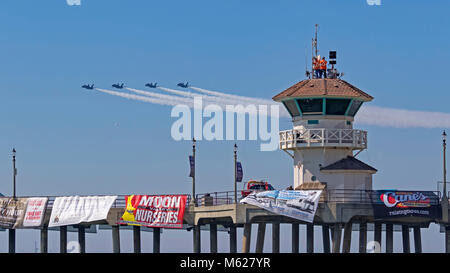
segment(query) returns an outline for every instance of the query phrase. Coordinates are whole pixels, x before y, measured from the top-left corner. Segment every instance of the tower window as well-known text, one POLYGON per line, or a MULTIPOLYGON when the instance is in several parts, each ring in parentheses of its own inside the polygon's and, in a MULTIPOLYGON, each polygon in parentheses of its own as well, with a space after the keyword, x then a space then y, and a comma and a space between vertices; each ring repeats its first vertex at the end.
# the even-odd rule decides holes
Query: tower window
POLYGON ((326 114, 329 115, 345 115, 346 111, 351 100, 349 99, 326 99, 326 114))
POLYGON ((297 106, 294 100, 283 101, 284 106, 286 107, 288 111, 291 115, 292 117, 299 116, 300 116, 300 114, 298 110, 297 106))
POLYGON ((319 98, 320 99, 299 99, 297 100, 303 115, 321 115, 323 111, 323 99, 319 98))
POLYGON ((355 116, 356 113, 359 109, 363 102, 364 101, 353 100, 352 105, 351 105, 347 114, 349 116, 355 116))

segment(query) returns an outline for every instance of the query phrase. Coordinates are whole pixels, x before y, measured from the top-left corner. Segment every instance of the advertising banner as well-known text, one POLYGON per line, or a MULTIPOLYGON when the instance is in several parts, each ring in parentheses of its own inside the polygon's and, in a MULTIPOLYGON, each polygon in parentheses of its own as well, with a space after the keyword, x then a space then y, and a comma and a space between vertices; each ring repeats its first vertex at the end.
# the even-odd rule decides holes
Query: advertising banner
POLYGON ((442 213, 439 203, 439 197, 433 192, 396 191, 379 190, 372 193, 372 203, 374 211, 374 218, 376 219, 396 217, 407 216, 411 216, 431 218, 440 218, 442 213))
POLYGON ((241 162, 237 162, 236 165, 236 181, 238 182, 242 182, 243 176, 243 171, 241 162))
POLYGON ((12 229, 30 227, 38 227, 42 225, 42 223, 48 198, 44 197, 34 198, 10 198, 4 197, 0 199, 0 227, 5 228, 12 229))
POLYGON ((183 220, 187 198, 187 195, 131 195, 126 197, 126 211, 118 222, 119 224, 123 224, 152 227, 173 228, 183 228, 183 220))
POLYGON ((241 203, 245 203, 257 206, 265 209, 271 212, 290 217, 303 221, 312 223, 315 215, 322 190, 298 190, 294 191, 290 190, 275 190, 273 191, 256 192, 252 193, 240 201, 241 203))
POLYGON ((78 224, 84 222, 91 222, 103 220, 106 220, 109 211, 114 202, 117 198, 117 196, 87 196, 83 197, 77 196, 70 196, 66 197, 57 197, 54 201, 49 223, 49 227, 61 226, 78 224))

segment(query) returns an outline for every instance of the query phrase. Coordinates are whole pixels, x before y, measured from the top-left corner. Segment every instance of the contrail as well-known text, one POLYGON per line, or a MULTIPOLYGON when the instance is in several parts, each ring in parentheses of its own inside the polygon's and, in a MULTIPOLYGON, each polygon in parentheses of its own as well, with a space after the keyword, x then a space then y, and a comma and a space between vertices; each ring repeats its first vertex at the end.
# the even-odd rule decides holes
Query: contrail
POLYGON ((151 97, 155 97, 160 99, 172 101, 177 101, 177 104, 186 103, 192 103, 193 101, 192 99, 188 99, 181 97, 168 95, 152 92, 141 90, 130 88, 126 88, 127 90, 143 95, 151 97))
POLYGON ((260 98, 255 98, 242 96, 229 94, 205 89, 196 87, 188 87, 199 92, 208 94, 220 97, 224 97, 242 101, 248 101, 254 104, 261 104, 270 105, 276 104, 280 104, 271 100, 260 98))
MULTIPOLYGON (((356 123, 366 125, 374 125, 384 127, 407 128, 450 128, 450 113, 419 111, 400 109, 363 105, 355 118, 356 123)), ((189 87, 200 92, 222 97, 231 98, 248 101, 249 103, 258 104, 274 104, 274 102, 263 98, 256 98, 233 95, 216 91, 208 90, 196 87, 189 87)), ((280 117, 290 117, 290 116, 285 108, 281 106, 280 111, 280 117)))
MULTIPOLYGON (((178 90, 162 87, 157 87, 158 89, 171 93, 187 97, 192 97, 192 98, 200 96, 205 100, 208 101, 213 101, 219 103, 223 105, 232 105, 241 104, 235 99, 233 99, 215 96, 209 96, 201 94, 188 92, 184 91, 178 90)), ((251 103, 247 102, 246 105, 251 103)))
POLYGON ((386 127, 407 128, 450 128, 450 114, 441 112, 433 112, 409 110, 389 108, 374 106, 363 106, 356 117, 356 122, 367 125, 374 125, 386 127))
MULTIPOLYGON (((175 106, 181 104, 178 102, 154 98, 136 95, 125 93, 108 90, 105 89, 95 88, 98 91, 112 95, 122 97, 128 99, 136 100, 149 103, 163 105, 175 106)), ((193 107, 193 101, 190 101, 185 103, 191 108, 193 107)))

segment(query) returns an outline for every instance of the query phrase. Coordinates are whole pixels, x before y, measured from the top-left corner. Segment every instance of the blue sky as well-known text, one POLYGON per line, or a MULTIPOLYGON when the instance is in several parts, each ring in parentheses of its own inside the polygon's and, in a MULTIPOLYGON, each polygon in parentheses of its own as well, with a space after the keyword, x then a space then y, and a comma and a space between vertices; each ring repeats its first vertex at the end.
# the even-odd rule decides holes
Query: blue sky
MULTIPOLYGON (((187 158, 191 148, 189 141, 175 142, 170 136, 170 128, 174 120, 170 115, 170 107, 143 103, 79 89, 81 84, 90 83, 107 88, 114 82, 125 82, 128 86, 143 89, 146 82, 155 81, 166 87, 174 88, 179 81, 188 81, 199 87, 247 96, 270 98, 304 78, 305 48, 309 56, 314 23, 320 24, 319 48, 324 55, 330 50, 338 50, 338 67, 345 72, 344 79, 376 97, 369 105, 415 110, 449 112, 446 64, 450 62, 450 19, 447 15, 450 5, 448 1, 382 0, 382 6, 368 6, 365 0, 336 1, 255 1, 122 1, 82 0, 81 6, 68 6, 65 0, 39 1, 5 0, 0 3, 0 182, 0 193, 11 194, 11 150, 14 146, 18 152, 18 195, 33 195, 190 193, 191 187, 187 158)), ((374 188, 389 188, 435 190, 437 180, 442 180, 441 139, 442 128, 429 129, 413 128, 402 129, 373 126, 358 126, 369 132, 369 148, 358 157, 379 170, 374 179, 374 188)), ((233 185, 233 141, 210 142, 202 141, 197 144, 197 192, 232 190, 233 185)), ((265 178, 276 187, 284 188, 292 183, 292 161, 281 151, 259 152, 259 141, 238 141, 240 158, 244 168, 244 178, 265 178)), ((443 248, 435 231, 427 242, 424 238, 424 249, 437 251, 443 248)), ((290 120, 281 120, 280 129, 290 129, 290 120)), ((0 240, 6 242, 6 233, 1 233, 0 240)))

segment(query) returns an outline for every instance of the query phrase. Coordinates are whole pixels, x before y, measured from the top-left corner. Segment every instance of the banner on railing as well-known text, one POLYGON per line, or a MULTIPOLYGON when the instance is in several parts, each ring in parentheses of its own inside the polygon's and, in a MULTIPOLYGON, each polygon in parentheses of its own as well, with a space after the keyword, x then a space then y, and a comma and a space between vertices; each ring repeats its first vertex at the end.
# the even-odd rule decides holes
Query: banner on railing
POLYGON ((190 177, 194 177, 195 175, 195 158, 193 156, 189 156, 190 170, 189 178, 190 177))
POLYGON ((183 228, 183 220, 187 199, 187 195, 131 195, 125 197, 126 203, 126 210, 121 218, 118 222, 119 224, 123 224, 152 227, 173 228, 183 228))
POLYGON ((69 196, 65 197, 56 197, 53 205, 49 223, 49 227, 71 225, 82 223, 93 222, 95 221, 106 220, 109 211, 114 202, 117 198, 117 196, 69 196))
POLYGON ((11 229, 20 228, 33 227, 37 227, 41 226, 44 217, 46 205, 49 198, 44 197, 24 198, 8 198, 4 197, 0 199, 0 227, 11 229))
POLYGON ((315 215, 322 190, 298 190, 294 191, 290 190, 275 190, 273 191, 255 192, 242 199, 240 202, 257 206, 265 209, 271 212, 290 217, 303 221, 312 223, 315 215))
POLYGON ((236 162, 236 181, 238 182, 242 182, 243 176, 243 171, 241 162, 236 162))
POLYGON ((411 216, 431 218, 441 218, 442 212, 438 201, 439 199, 437 195, 433 192, 398 191, 378 190, 371 193, 374 213, 374 218, 377 219, 397 217, 407 216, 411 216))

